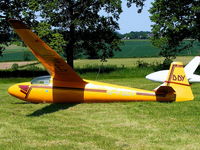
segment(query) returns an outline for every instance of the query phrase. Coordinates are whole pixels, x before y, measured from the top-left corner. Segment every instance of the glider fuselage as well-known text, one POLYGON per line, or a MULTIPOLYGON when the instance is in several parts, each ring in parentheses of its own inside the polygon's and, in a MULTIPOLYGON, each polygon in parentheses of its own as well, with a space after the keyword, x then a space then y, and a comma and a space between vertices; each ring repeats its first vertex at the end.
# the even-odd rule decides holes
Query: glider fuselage
POLYGON ((171 97, 165 95, 159 94, 159 95, 152 91, 145 90, 115 85, 100 82, 85 80, 85 84, 81 85, 79 85, 71 83, 72 86, 52 86, 52 84, 44 85, 46 84, 31 84, 31 82, 27 82, 16 84, 10 87, 8 91, 10 94, 16 97, 25 101, 27 101, 35 103, 45 102, 50 103, 65 103, 67 102, 72 103, 95 102, 109 102, 142 101, 173 101, 174 99, 173 97, 169 98, 171 97))

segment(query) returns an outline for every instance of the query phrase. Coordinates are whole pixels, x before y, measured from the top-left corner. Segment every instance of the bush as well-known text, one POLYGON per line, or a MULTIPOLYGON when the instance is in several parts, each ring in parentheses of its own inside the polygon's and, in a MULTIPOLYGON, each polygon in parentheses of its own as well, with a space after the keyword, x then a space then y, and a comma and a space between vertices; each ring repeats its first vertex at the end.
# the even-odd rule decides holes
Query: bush
POLYGON ((139 60, 136 62, 136 66, 139 68, 149 67, 148 66, 150 65, 148 63, 141 60, 139 60))
POLYGON ((24 61, 28 61, 32 59, 30 58, 31 56, 29 52, 24 52, 23 57, 24 61))
POLYGON ((28 70, 1 70, 0 72, 0 76, 1 78, 16 77, 35 77, 40 76, 47 75, 49 74, 45 71, 40 70, 36 71, 28 70))
POLYGON ((19 66, 19 65, 15 63, 11 66, 11 70, 14 71, 18 70, 19 66))
POLYGON ((164 70, 168 70, 170 66, 170 65, 173 61, 170 59, 165 59, 162 64, 157 64, 154 68, 155 71, 164 70))
POLYGON ((25 69, 30 71, 34 71, 43 70, 38 67, 34 65, 30 65, 25 69))
POLYGON ((107 73, 120 69, 115 65, 105 65, 107 66, 101 65, 86 65, 82 68, 76 68, 75 70, 79 73, 81 74, 94 72, 99 73, 107 73))

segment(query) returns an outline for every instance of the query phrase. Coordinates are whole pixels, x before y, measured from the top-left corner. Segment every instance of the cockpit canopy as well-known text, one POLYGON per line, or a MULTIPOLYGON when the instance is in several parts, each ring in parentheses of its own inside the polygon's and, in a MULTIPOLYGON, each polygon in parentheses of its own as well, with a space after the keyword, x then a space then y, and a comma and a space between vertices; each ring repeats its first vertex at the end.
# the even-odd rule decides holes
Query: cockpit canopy
POLYGON ((34 78, 31 82, 31 84, 46 84, 46 85, 50 84, 50 80, 51 76, 47 75, 49 76, 42 76, 34 78))

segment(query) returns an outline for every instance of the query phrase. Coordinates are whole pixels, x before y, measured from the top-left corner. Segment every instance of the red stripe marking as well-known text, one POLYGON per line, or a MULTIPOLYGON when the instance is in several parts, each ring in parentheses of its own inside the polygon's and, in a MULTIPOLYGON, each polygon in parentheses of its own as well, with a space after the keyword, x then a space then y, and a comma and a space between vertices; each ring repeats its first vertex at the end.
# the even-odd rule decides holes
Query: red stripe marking
POLYGON ((52 86, 30 86, 33 88, 52 88, 52 86))
POLYGON ((188 86, 192 86, 189 84, 185 84, 176 82, 166 81, 164 82, 169 83, 171 83, 181 85, 188 86))
POLYGON ((91 89, 77 88, 63 87, 59 87, 45 86, 31 86, 31 88, 46 88, 50 89, 48 88, 53 89, 51 88, 58 89, 62 89, 75 90, 80 90, 84 91, 97 92, 106 93, 107 91, 108 90, 95 89, 91 89))
POLYGON ((99 92, 106 93, 108 91, 106 90, 94 89, 85 89, 85 91, 95 92, 99 92))
MULTIPOLYGON (((169 75, 168 81, 172 81, 171 80, 173 76, 173 73, 175 68, 175 64, 174 66, 173 64, 172 69, 170 73, 170 77, 169 75)), ((167 83, 167 87, 168 85, 170 83, 167 83)))
POLYGON ((25 91, 21 90, 19 91, 25 94, 27 94, 25 91))
POLYGON ((25 92, 27 92, 29 89, 29 85, 19 85, 19 88, 25 92))
POLYGON ((32 87, 30 87, 25 97, 25 99, 28 97, 32 89, 32 87))
POLYGON ((180 65, 174 64, 172 67, 170 74, 170 75, 167 82, 166 81, 167 85, 168 87, 171 80, 173 77, 173 75, 175 67, 183 67, 183 65, 180 65))
POLYGON ((150 96, 155 96, 155 93, 148 93, 136 92, 137 95, 150 96))

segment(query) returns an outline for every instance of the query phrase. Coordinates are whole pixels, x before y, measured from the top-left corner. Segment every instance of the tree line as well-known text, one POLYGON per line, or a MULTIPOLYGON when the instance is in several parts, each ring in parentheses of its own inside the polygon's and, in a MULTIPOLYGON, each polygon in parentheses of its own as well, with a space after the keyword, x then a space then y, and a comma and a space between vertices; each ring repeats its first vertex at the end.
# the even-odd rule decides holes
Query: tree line
POLYGON ((131 31, 131 32, 123 34, 118 33, 118 36, 121 37, 119 38, 123 40, 136 39, 149 39, 153 36, 151 32, 149 31, 131 31))
MULTIPOLYGON (((22 21, 33 28, 38 35, 43 39, 53 48, 58 51, 62 52, 64 57, 66 57, 68 64, 73 68, 73 61, 76 56, 80 54, 88 56, 90 58, 100 58, 104 60, 109 57, 112 57, 114 51, 119 51, 120 38, 117 35, 115 31, 119 29, 119 26, 117 22, 122 11, 122 0, 52 0, 2 0, 0 3, 0 32, 1 36, 5 35, 5 38, 0 38, 2 44, 8 45, 12 39, 9 38, 9 34, 10 34, 12 30, 7 22, 10 18, 14 18, 22 21), (100 15, 100 10, 110 15, 100 15), (40 18, 39 20, 36 18, 40 18)), ((127 7, 131 7, 133 4, 138 8, 138 12, 140 12, 144 4, 144 0, 126 0, 127 7)))
MULTIPOLYGON (((118 21, 122 12, 122 0, 44 0, 0 0, 0 55, 1 55, 5 45, 9 45, 13 39, 11 38, 12 30, 7 21, 12 18, 21 20, 31 27, 32 27, 35 32, 53 48, 62 54, 66 58, 69 65, 73 67, 73 60, 79 55, 84 55, 90 58, 99 58, 103 60, 114 55, 114 51, 120 51, 119 46, 121 42, 120 38, 131 39, 137 38, 140 39, 146 38, 150 36, 153 45, 161 49, 160 55, 169 60, 175 57, 179 52, 187 49, 192 46, 195 40, 200 41, 200 1, 194 0, 178 0, 174 1, 168 0, 154 0, 149 11, 151 15, 150 18, 153 23, 151 34, 144 32, 131 32, 124 35, 119 34, 115 31, 119 29, 118 21), (184 43, 184 39, 191 38, 190 43, 184 43), (108 15, 101 15, 101 11, 105 12, 108 15)), ((145 0, 125 0, 128 8, 134 5, 138 8, 138 11, 132 13, 141 13, 142 9, 145 4, 145 0)))

